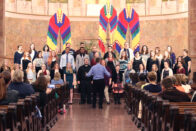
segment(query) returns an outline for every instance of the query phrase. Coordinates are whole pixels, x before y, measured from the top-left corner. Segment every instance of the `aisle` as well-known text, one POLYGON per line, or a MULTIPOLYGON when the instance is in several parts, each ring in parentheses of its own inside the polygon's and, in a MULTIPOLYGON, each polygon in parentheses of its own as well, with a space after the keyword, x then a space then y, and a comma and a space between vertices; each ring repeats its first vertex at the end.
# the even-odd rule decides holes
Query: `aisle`
POLYGON ((51 130, 52 131, 137 131, 137 129, 134 124, 131 120, 131 116, 127 114, 126 110, 124 108, 124 104, 118 105, 110 104, 112 105, 102 105, 104 106, 102 110, 97 108, 98 109, 92 109, 90 105, 83 105, 75 104, 71 106, 70 107, 70 108, 66 114, 64 115, 59 115, 58 117, 58 121, 55 125, 51 130))

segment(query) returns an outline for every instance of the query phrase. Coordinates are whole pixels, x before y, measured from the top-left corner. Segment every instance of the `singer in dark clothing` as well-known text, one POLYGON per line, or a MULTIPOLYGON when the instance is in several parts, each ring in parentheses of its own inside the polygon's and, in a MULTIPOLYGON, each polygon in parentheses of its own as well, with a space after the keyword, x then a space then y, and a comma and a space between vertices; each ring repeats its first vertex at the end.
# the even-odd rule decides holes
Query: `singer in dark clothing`
POLYGON ((85 104, 86 102, 86 97, 87 99, 87 103, 90 104, 91 104, 91 85, 92 77, 86 77, 86 74, 90 71, 91 67, 88 63, 89 63, 89 59, 87 58, 85 58, 84 61, 84 65, 83 65, 79 67, 77 76, 78 80, 78 84, 80 85, 81 91, 81 99, 80 104, 85 104))

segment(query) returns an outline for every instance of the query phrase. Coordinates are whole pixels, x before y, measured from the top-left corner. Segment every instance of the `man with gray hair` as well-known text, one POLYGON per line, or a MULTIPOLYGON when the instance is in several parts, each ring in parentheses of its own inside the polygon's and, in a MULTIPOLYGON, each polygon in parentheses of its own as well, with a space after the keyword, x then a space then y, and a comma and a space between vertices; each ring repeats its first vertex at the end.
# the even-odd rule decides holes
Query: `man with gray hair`
POLYGON ((86 99, 87 99, 87 103, 90 104, 91 104, 91 87, 92 87, 91 85, 92 77, 86 77, 86 75, 89 71, 91 68, 91 66, 89 64, 89 58, 85 57, 87 58, 84 58, 84 65, 80 66, 78 70, 77 79, 78 77, 78 83, 80 87, 81 95, 81 99, 80 104, 84 104, 86 103, 86 99))

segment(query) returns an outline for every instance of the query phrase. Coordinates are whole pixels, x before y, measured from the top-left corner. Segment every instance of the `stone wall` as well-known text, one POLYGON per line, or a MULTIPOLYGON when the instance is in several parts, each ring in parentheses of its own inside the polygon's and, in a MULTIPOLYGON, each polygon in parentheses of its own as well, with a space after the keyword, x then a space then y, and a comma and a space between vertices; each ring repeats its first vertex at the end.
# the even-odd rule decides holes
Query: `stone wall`
MULTIPOLYGON (((180 19, 152 20, 143 20, 140 22, 141 28, 141 43, 148 45, 150 49, 154 49, 157 46, 161 47, 162 50, 164 50, 168 44, 173 46, 173 50, 178 54, 176 55, 181 55, 184 48, 188 48, 188 18, 178 18, 180 19)), ((46 41, 47 32, 48 28, 48 20, 40 20, 22 19, 5 17, 5 21, 6 25, 5 24, 6 47, 6 56, 12 57, 16 49, 18 44, 22 44, 25 50, 28 50, 31 43, 35 43, 37 50, 41 50, 43 46, 46 41)), ((98 28, 98 21, 71 21, 71 30, 72 36, 73 48, 78 48, 80 41, 85 41, 89 44, 89 39, 93 39, 94 44, 97 44, 98 28)))

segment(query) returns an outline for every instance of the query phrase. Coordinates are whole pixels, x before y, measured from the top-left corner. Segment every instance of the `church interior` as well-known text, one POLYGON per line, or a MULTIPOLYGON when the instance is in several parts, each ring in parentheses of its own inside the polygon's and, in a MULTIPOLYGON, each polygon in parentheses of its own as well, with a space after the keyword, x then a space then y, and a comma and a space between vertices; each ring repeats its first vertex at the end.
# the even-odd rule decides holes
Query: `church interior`
POLYGON ((187 131, 192 131, 196 130, 196 48, 196 0, 0 0, 0 111, 0 131, 76 131, 178 131, 182 130, 187 131), (32 90, 26 89, 27 86, 33 89, 32 90), (61 80, 62 84, 57 83, 61 80))

